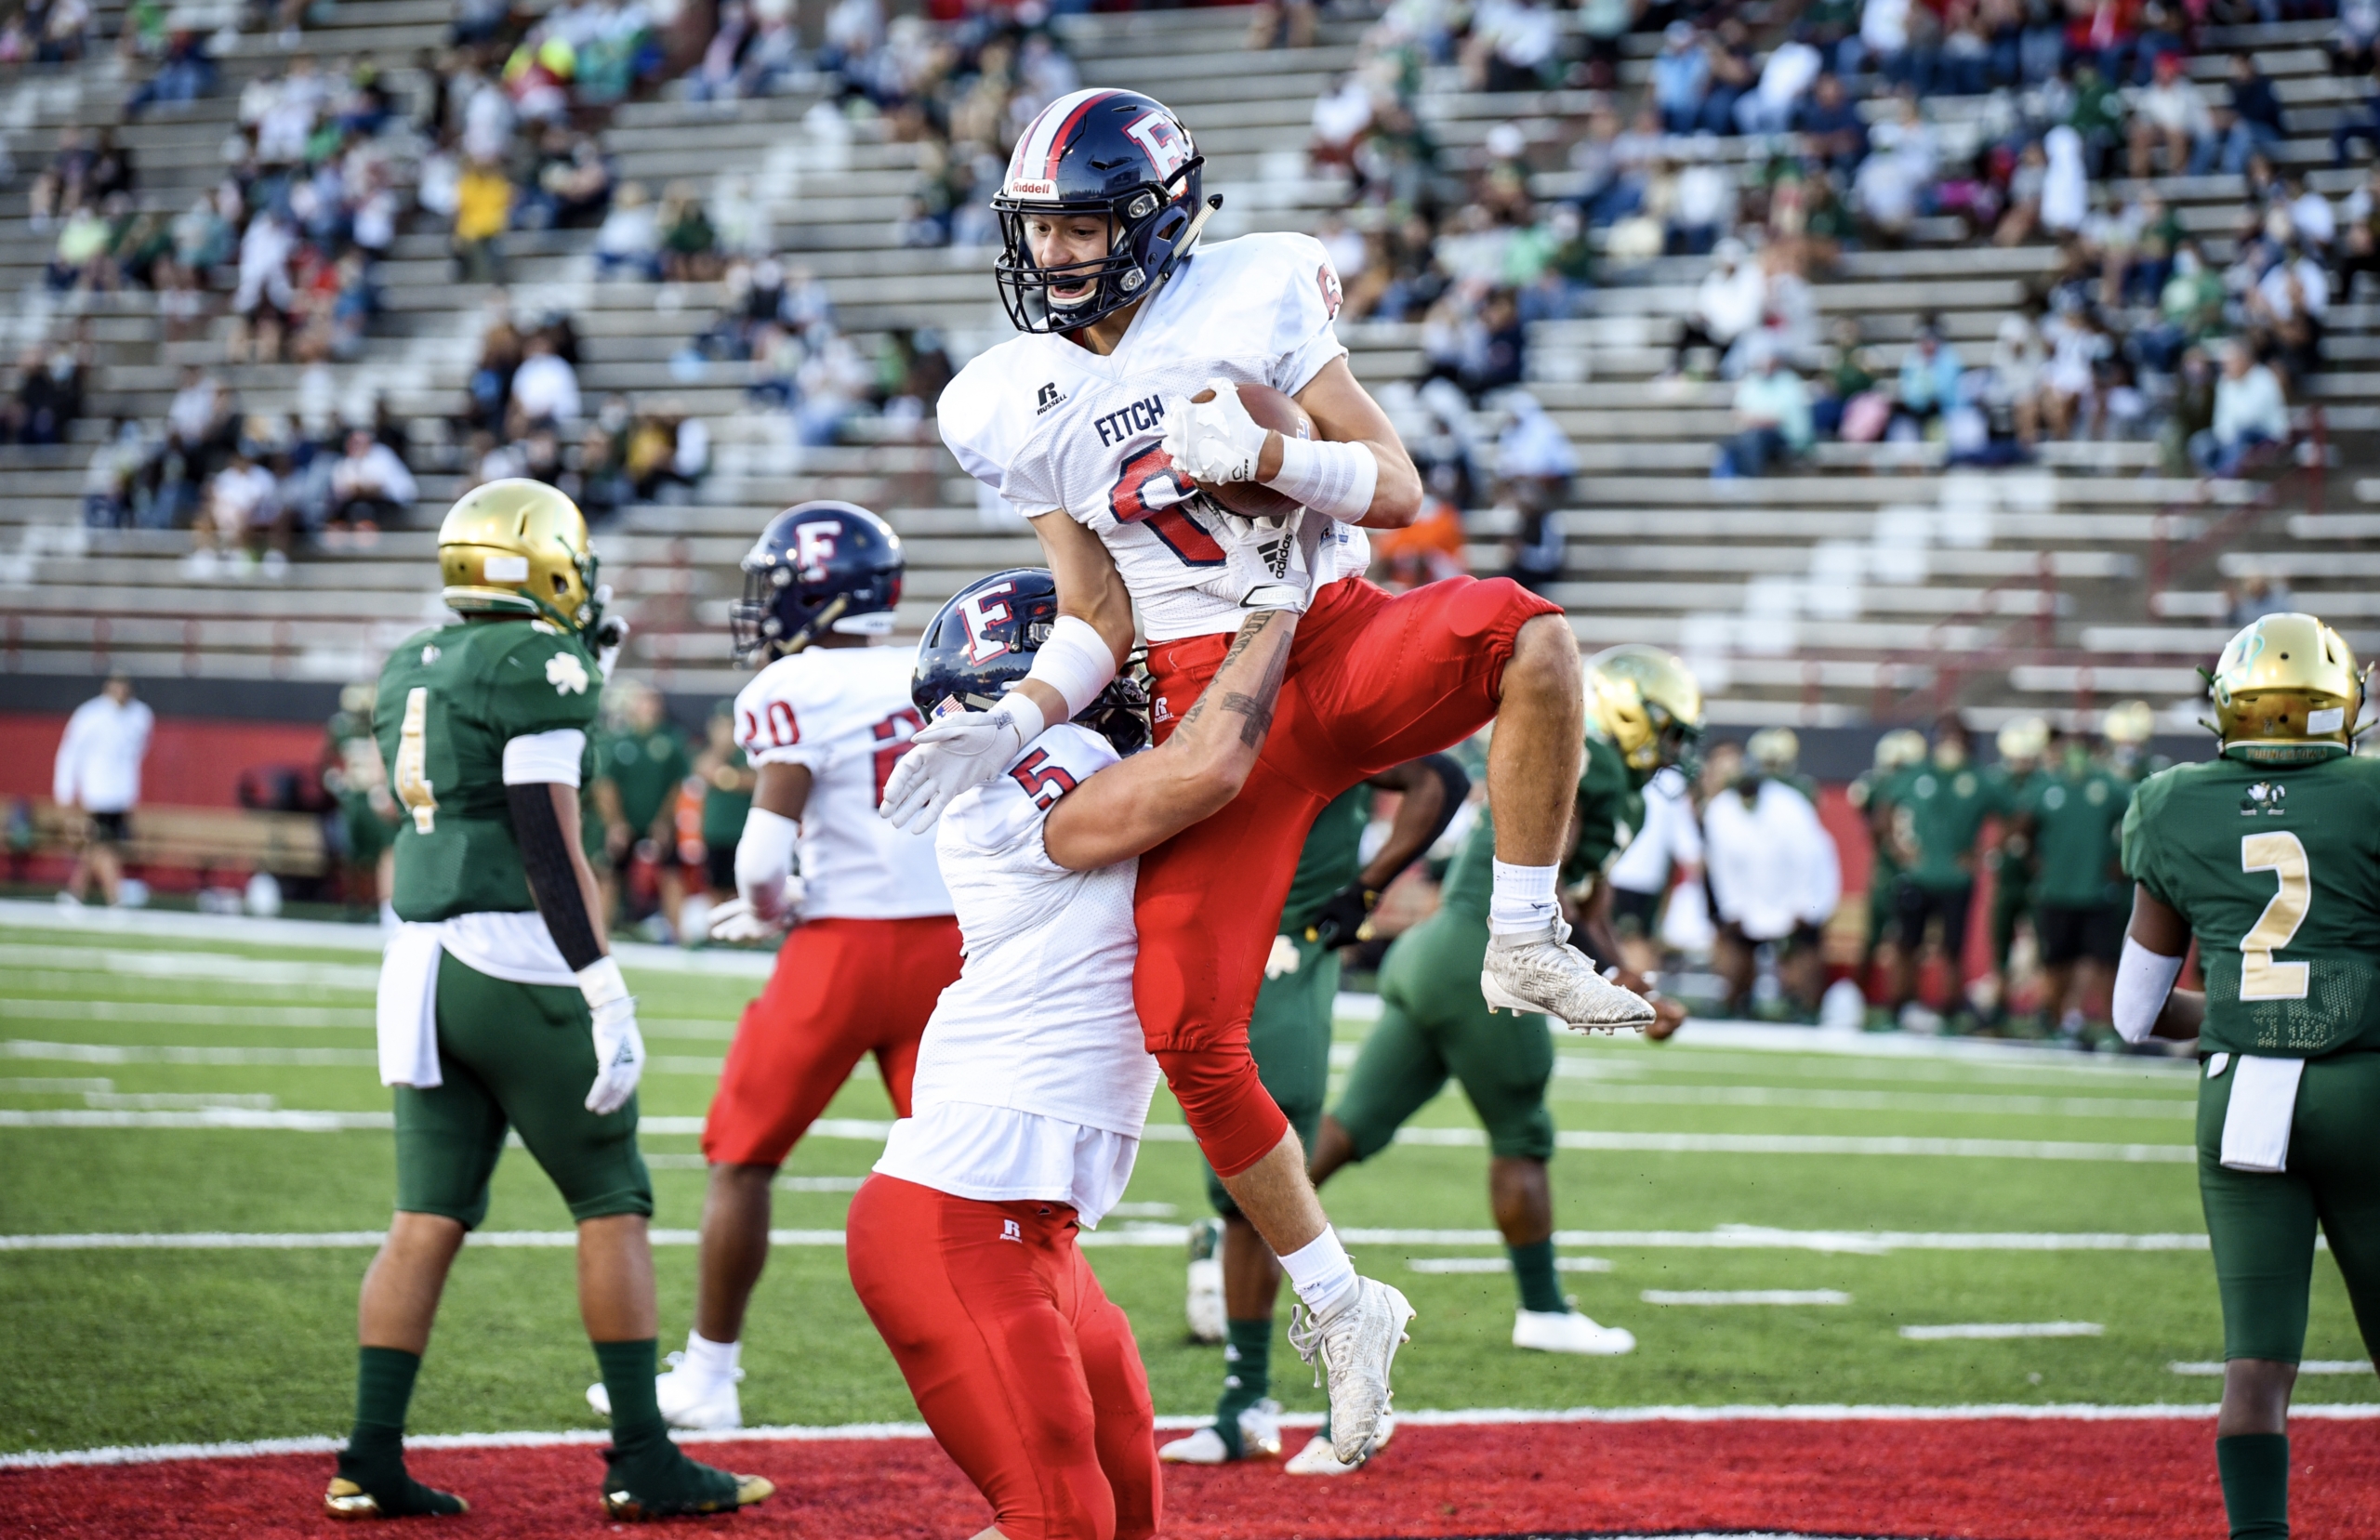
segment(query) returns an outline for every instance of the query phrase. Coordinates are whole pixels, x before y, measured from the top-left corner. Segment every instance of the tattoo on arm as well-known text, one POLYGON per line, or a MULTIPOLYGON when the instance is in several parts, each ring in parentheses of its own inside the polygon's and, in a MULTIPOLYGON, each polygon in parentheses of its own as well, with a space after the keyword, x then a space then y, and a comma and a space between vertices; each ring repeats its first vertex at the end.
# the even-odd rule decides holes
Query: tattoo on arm
POLYGON ((1244 717, 1239 735, 1244 745, 1254 749, 1262 744, 1273 721, 1277 692, 1285 674, 1289 649, 1284 646, 1276 650, 1265 665, 1264 673, 1253 696, 1236 691, 1227 691, 1221 704, 1221 710, 1244 717))

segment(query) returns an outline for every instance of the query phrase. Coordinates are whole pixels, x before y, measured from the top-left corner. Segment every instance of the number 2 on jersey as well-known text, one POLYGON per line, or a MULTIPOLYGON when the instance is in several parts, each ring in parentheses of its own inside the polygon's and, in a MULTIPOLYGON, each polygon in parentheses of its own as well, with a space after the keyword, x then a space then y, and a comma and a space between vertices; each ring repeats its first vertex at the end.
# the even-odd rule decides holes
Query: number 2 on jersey
POLYGON ((2307 915, 2311 894, 2308 857, 2296 834, 2272 832, 2241 836, 2241 858, 2242 872, 2274 871, 2278 877, 2278 890, 2240 941, 2242 957, 2240 995, 2243 1001, 2305 998, 2308 994, 2309 965, 2303 962, 2275 963, 2273 952, 2287 947, 2307 915))
POLYGON ((394 768, 394 789, 399 801, 410 811, 417 835, 432 835, 438 804, 427 770, 427 726, 428 687, 418 686, 410 689, 401 727, 399 746, 394 768))

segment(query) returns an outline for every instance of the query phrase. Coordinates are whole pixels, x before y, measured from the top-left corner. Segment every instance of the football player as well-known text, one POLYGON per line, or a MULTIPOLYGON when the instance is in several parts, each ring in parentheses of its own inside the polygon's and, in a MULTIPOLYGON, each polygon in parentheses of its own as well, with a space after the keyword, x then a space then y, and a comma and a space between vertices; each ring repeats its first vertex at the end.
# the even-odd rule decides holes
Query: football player
POLYGON ((2230 639, 2211 678, 2220 757, 2163 770, 2141 785, 2122 822, 2122 863, 2135 888, 2114 989, 2113 1025, 2128 1042, 2196 1037, 2202 1061, 2197 1133, 2199 1179, 2222 1305, 2226 1363, 2215 1452, 2232 1537, 2274 1540, 2289 1534, 2287 1413, 2304 1342, 2318 1222, 2342 1275, 2368 1350, 2380 1354, 2380 996, 2372 958, 2380 952, 2380 763, 2351 755, 2369 681, 2338 633, 2309 614, 2278 613, 2259 618, 2230 639), (2203 992, 2175 990, 2193 937, 2204 974, 2203 992))
POLYGON ((2042 764, 2049 741, 2048 723, 2037 716, 2010 720, 1999 730, 1996 739, 1998 763, 1983 771, 1999 818, 1999 836, 1986 858, 1994 883, 1989 927, 1993 967, 1989 1017, 1994 1023, 2005 1020, 2012 990, 2011 959, 2018 921, 2031 919, 2031 890, 2038 870, 2037 855, 2027 834, 2016 826, 2018 816, 2037 795, 2044 774, 2042 764))
MULTIPOLYGON (((1570 1307, 1557 1277, 1549 1171, 1555 1132, 1543 1097, 1554 1057, 1543 1015, 1495 1012, 1474 985, 1479 957, 1489 946, 1490 873, 1497 836, 1489 818, 1481 818, 1449 869, 1438 911, 1392 943, 1380 973, 1382 1013, 1321 1131, 1311 1165, 1317 1187, 1346 1164, 1370 1158, 1453 1077, 1459 1081, 1489 1136, 1491 1207, 1509 1251, 1520 1296, 1512 1338, 1515 1348, 1593 1355, 1626 1354, 1635 1344, 1632 1333, 1601 1325, 1570 1307)), ((1608 935, 1610 897, 1601 871, 1643 823, 1642 787, 1699 736, 1703 720, 1699 685, 1681 661, 1649 647, 1627 645, 1600 653, 1588 665, 1595 732, 1588 736, 1565 874, 1582 890, 1581 925, 1591 938, 1608 935)), ((1661 1017, 1647 1034, 1660 1039, 1673 1033, 1686 1014, 1676 1001, 1654 994, 1661 1017)))
MULTIPOLYGON (((1249 1041, 1263 1084, 1305 1147, 1312 1149, 1324 1110, 1342 948, 1369 937, 1369 917, 1386 888, 1445 832, 1469 793, 1469 776, 1448 755, 1433 755, 1383 772, 1334 799, 1317 817, 1302 852, 1250 1021, 1249 1041), (1401 796, 1385 838, 1368 862, 1360 849, 1374 789, 1396 791, 1401 796)), ((1207 1191, 1220 1231, 1194 1236, 1194 1244, 1214 1253, 1194 1270, 1190 1312, 1195 1329, 1206 1324, 1225 1345, 1225 1377, 1214 1424, 1162 1447, 1161 1460, 1210 1465, 1280 1450, 1276 1402, 1270 1400, 1269 1350, 1281 1273, 1279 1262, 1209 1167, 1207 1191)), ((1294 1474, 1317 1459, 1337 1466, 1327 1429, 1287 1467, 1294 1474)))
POLYGON ((411 1480, 401 1446, 406 1409, 452 1259, 487 1211, 489 1180, 510 1131, 517 1131, 577 1220, 579 1305, 610 1399, 613 1439, 602 1501, 616 1520, 729 1511, 768 1496, 772 1483, 693 1463, 674 1447, 654 1400, 654 1283, 647 1232, 652 1186, 638 1147, 635 1091, 645 1058, 632 999, 607 945, 594 876, 579 845, 581 772, 604 678, 626 627, 602 616, 606 597, 579 509, 549 485, 505 479, 469 492, 447 515, 438 535, 443 601, 462 618, 409 638, 393 652, 380 675, 374 727, 403 818, 395 838, 393 904, 403 923, 385 954, 377 1003, 382 1080, 394 1086, 397 1212, 361 1290, 357 1419, 324 1500, 334 1518, 389 1518, 462 1513, 463 1500, 411 1480))
MULTIPOLYGON (((790 928, 764 992, 745 1008, 707 1117, 702 1146, 711 1172, 702 1219, 696 1315, 684 1349, 658 1382, 659 1405, 672 1425, 692 1429, 740 1427, 740 1340, 747 1307, 767 1259, 772 1185, 782 1162, 865 1056, 873 1054, 897 1116, 907 1116, 919 1038, 942 990, 959 975, 959 933, 930 844, 902 835, 873 814, 886 781, 921 719, 909 699, 913 650, 880 644, 892 630, 905 567, 899 536, 877 515, 849 503, 813 500, 774 516, 743 562, 745 596, 730 612, 736 660, 761 670, 734 701, 735 741, 760 774, 734 857, 737 897, 714 911, 709 931, 721 941, 772 941, 790 928)), ((602 1411, 606 1387, 596 1384, 588 1396, 602 1411)))
MULTIPOLYGON (((1150 1395, 1129 1321, 1104 1296, 1074 1238, 1111 1211, 1128 1184, 1158 1071, 1144 1048, 1132 995, 1136 857, 1230 800, 1250 771, 1272 721, 1297 615, 1294 609, 1250 612, 1210 686, 1161 748, 1147 752, 1146 694, 1129 675, 1109 682, 1072 722, 1051 725, 1007 757, 998 775, 959 796, 941 822, 934 843, 966 939, 965 970, 936 1005, 920 1050, 911 1114, 896 1124, 846 1220, 852 1281, 942 1445, 993 1506, 992 1534, 1025 1540, 1139 1540, 1157 1532, 1161 1506, 1150 1395)), ((1015 569, 970 585, 936 616, 919 650, 914 699, 921 708, 997 704, 1052 633, 1058 607, 1049 573, 1015 569)))
MULTIPOLYGON (((1256 482, 1303 512, 1264 547, 1267 564, 1319 585, 1300 630, 1276 731, 1240 797, 1140 863, 1138 1015, 1203 1152, 1296 1282, 1353 1274, 1304 1175, 1302 1148, 1260 1082, 1246 1028, 1300 849, 1319 809, 1365 777, 1461 741, 1493 717, 1500 726, 1488 776, 1501 827, 1483 988, 1491 1003, 1550 1011, 1576 1026, 1641 1025, 1654 1013, 1567 943, 1555 887, 1583 717, 1577 642, 1559 607, 1508 582, 1451 579, 1393 597, 1365 580, 1364 523, 1400 527, 1419 512, 1421 481, 1385 415, 1355 380, 1332 328, 1341 289, 1322 244, 1306 234, 1256 234, 1193 254, 1210 203, 1190 134, 1168 108, 1138 92, 1078 90, 1049 105, 1021 135, 994 205, 1004 231, 997 284, 1020 336, 975 357, 940 398, 938 423, 959 463, 1032 522, 1056 579, 1061 614, 1030 675, 993 708, 933 723, 897 770, 883 810, 903 827, 924 828, 959 792, 990 778, 1049 722, 1067 720, 1112 679, 1144 624, 1158 741, 1219 667, 1252 587, 1279 578, 1234 570, 1235 524, 1197 486, 1256 482), (1287 392, 1315 425, 1313 441, 1262 428, 1238 399, 1242 385, 1287 392)), ((1322 1324, 1331 1368, 1377 1381, 1380 1355, 1397 1335, 1383 1295, 1368 1289, 1322 1324)))

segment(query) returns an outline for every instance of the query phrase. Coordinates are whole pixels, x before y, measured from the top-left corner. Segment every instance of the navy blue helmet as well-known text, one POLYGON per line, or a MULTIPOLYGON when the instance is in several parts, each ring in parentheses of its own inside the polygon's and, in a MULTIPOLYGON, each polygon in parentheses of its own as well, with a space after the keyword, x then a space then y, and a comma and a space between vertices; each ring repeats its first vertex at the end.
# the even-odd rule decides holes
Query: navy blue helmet
POLYGON ((827 630, 864 635, 890 635, 901 592, 905 559, 900 536, 879 516, 846 501, 822 500, 800 504, 773 517, 740 564, 746 579, 743 596, 729 611, 734 657, 745 665, 756 667, 804 648, 827 630))
MULTIPOLYGON (((948 601, 929 625, 920 642, 912 681, 912 704, 929 719, 949 701, 965 709, 988 710, 1029 673, 1038 649, 1049 638, 1059 614, 1054 579, 1047 569, 1022 568, 998 573, 969 585, 948 601)), ((1073 721, 1106 738, 1120 755, 1133 754, 1149 743, 1148 694, 1138 678, 1130 671, 1116 678, 1073 721)))
POLYGON ((1003 251, 995 268, 999 292, 1012 321, 1022 332, 1065 332, 1088 325, 1144 296, 1163 282, 1194 243, 1202 213, 1202 159, 1187 130, 1170 110, 1148 96, 1118 89, 1085 89, 1063 97, 1039 112, 1018 140, 999 191, 991 201, 1001 226, 1003 251), (1114 220, 1110 253, 1101 259, 1044 270, 1034 260, 1026 236, 1026 219, 1059 213, 1095 214, 1114 220), (1069 299, 1051 291, 1085 285, 1084 292, 1069 299))

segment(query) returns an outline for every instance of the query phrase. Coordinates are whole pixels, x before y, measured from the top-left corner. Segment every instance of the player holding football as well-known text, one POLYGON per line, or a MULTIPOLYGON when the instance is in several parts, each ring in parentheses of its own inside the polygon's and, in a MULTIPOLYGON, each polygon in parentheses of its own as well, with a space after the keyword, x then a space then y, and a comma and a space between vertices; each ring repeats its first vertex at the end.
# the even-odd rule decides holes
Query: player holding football
MULTIPOLYGON (((992 1505, 994 1540, 1139 1540, 1157 1532, 1161 1506, 1149 1389, 1128 1320, 1104 1296, 1074 1239, 1112 1209, 1128 1184, 1158 1071, 1145 1050, 1133 1003, 1135 857, 1229 802, 1251 770, 1271 724, 1303 594, 1279 593, 1284 609, 1253 612, 1239 625, 1215 678, 1161 748, 1145 752, 1147 697, 1130 677, 1111 680, 1073 722, 1051 725, 1005 758, 999 775, 959 796, 933 841, 967 941, 965 970, 936 1005, 919 1056, 913 1114, 899 1122, 848 1213, 846 1250, 853 1282, 939 1441, 992 1505)), ((938 614, 918 651, 916 703, 995 705, 1052 634, 1058 601, 1048 572, 1015 569, 970 585, 938 614)))
POLYGON ((2124 816, 2122 858, 2136 889, 2113 993, 2113 1025, 2128 1042, 2195 1036, 2204 1066, 2198 1104, 2198 1173, 2223 1310, 2226 1365, 2215 1454, 2234 1540, 2277 1540, 2289 1534, 2287 1412, 2304 1344, 2317 1223, 2327 1237, 2368 1348, 2380 1352, 2380 763, 2351 755, 2369 680, 2338 634, 2309 614, 2280 613, 2260 618, 2230 639, 2211 677, 2220 757, 2163 770, 2142 784, 2124 816), (2174 989, 2193 936, 2205 977, 2203 993, 2174 989))
POLYGON ((514 1129, 566 1200, 577 1223, 579 1307, 610 1396, 613 1440, 602 1500, 615 1520, 719 1512, 761 1501, 772 1483, 695 1464, 674 1447, 654 1400, 655 1288, 647 1232, 652 1186, 638 1147, 635 1091, 645 1058, 632 999, 606 941, 595 877, 580 847, 579 785, 607 665, 626 628, 608 621, 583 517, 563 494, 536 481, 504 479, 471 491, 448 513, 438 536, 444 601, 462 620, 410 638, 390 655, 380 676, 374 728, 405 815, 395 838, 393 906, 403 922, 384 956, 377 1006, 382 1081, 395 1086, 396 1215, 361 1290, 357 1420, 324 1501, 332 1517, 356 1519, 460 1514, 463 1500, 411 1480, 401 1446, 406 1410, 449 1268, 467 1233, 485 1217, 492 1171, 514 1129))
MULTIPOLYGON (((706 1121, 703 1146, 711 1172, 702 1221, 696 1316, 684 1350, 657 1382, 659 1406, 675 1427, 707 1429, 740 1427, 740 1338, 746 1310, 767 1259, 772 1183, 792 1147, 866 1055, 873 1054, 897 1116, 906 1116, 919 1037, 941 991, 959 975, 959 935, 931 848, 873 817, 882 788, 921 719, 909 699, 913 650, 877 644, 892 630, 905 566, 900 538, 879 517, 851 503, 814 500, 774 515, 742 562, 746 595, 730 612, 736 659, 761 670, 734 702, 735 740, 760 774, 734 859, 738 896, 713 914, 709 933, 720 941, 772 941, 791 928, 763 994, 745 1009, 706 1121)), ((605 1410, 605 1386, 589 1387, 589 1403, 605 1410)))
MULTIPOLYGON (((1304 1176, 1302 1148, 1262 1084, 1246 1043, 1247 1023, 1299 850, 1319 809, 1367 776, 1456 743, 1493 717, 1499 726, 1488 774, 1500 831, 1483 989, 1492 1004, 1551 1012, 1575 1026, 1641 1025, 1654 1013, 1566 942, 1555 887, 1583 725, 1577 642, 1558 607, 1505 581, 1448 580, 1394 597, 1366 581, 1364 524, 1401 527, 1418 514, 1421 483, 1385 415, 1355 380, 1332 329, 1340 286, 1320 244, 1307 235, 1265 233, 1192 253, 1210 204, 1189 133, 1166 107, 1139 93, 1087 89, 1053 101, 1026 127, 994 205, 1004 230, 997 283, 1020 336, 976 357, 942 396, 938 421, 958 460, 1032 522, 1057 583, 1061 615, 1028 676, 995 707, 932 724, 896 771, 883 811, 903 827, 924 828, 958 793, 995 776, 1023 745, 1096 698, 1145 625, 1158 735, 1215 673, 1248 596, 1223 537, 1233 533, 1200 486, 1253 506, 1251 481, 1305 510, 1269 553, 1317 585, 1297 640, 1276 732, 1237 799, 1140 862, 1135 996, 1144 1031, 1208 1160, 1304 1295, 1353 1271, 1304 1176), (1314 425, 1313 441, 1260 427, 1238 398, 1241 386, 1286 392, 1314 425)), ((1366 1285, 1320 1319, 1330 1370, 1381 1381, 1408 1307, 1384 1285, 1366 1285)))

